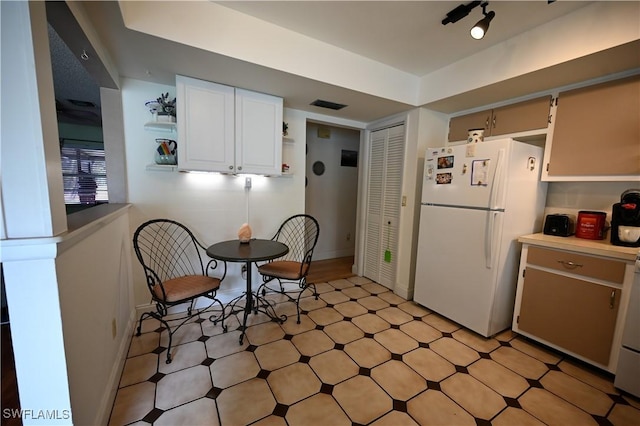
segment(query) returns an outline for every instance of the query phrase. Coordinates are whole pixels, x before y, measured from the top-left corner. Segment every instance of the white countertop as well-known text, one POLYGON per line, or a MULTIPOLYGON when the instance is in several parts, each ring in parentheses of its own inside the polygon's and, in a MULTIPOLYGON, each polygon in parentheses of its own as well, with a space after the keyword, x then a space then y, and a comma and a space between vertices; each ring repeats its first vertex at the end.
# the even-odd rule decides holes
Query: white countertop
POLYGON ((612 245, 608 239, 602 240, 593 240, 577 238, 575 236, 565 237, 546 235, 542 233, 537 233, 519 237, 518 241, 522 243, 535 245, 558 249, 569 250, 587 254, 610 257, 628 261, 634 261, 640 249, 640 247, 627 247, 612 245))

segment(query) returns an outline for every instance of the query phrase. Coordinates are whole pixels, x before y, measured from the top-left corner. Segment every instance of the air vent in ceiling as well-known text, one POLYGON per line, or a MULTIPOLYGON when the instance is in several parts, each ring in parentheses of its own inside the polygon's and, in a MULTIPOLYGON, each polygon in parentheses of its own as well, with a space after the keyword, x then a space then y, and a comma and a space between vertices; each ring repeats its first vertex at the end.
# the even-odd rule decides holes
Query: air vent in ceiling
POLYGON ((311 105, 334 110, 339 110, 347 106, 347 105, 332 102, 318 99, 309 104, 311 105))
POLYGON ((96 106, 93 102, 80 100, 72 99, 67 99, 68 102, 78 107, 86 107, 95 108, 96 106))

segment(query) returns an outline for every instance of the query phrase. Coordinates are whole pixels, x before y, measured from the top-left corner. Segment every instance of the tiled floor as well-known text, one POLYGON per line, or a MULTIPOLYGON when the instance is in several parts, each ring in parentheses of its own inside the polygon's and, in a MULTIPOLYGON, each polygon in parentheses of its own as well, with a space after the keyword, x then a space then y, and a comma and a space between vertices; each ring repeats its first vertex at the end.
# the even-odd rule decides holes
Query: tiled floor
POLYGON ((295 322, 295 305, 290 302, 277 302, 276 312, 290 316, 281 326, 262 314, 252 315, 244 343, 239 345, 238 319, 233 318, 227 333, 210 322, 207 315, 183 327, 174 337, 173 363, 165 364, 166 333, 160 333, 156 320, 146 320, 141 337, 133 337, 110 420, 110 425, 249 425, 475 425, 640 425, 640 401, 615 389, 610 376, 549 350, 507 331, 491 339, 485 339, 434 313, 401 298, 381 286, 360 277, 317 284, 320 300, 308 296, 300 302, 304 313, 300 325, 295 322))

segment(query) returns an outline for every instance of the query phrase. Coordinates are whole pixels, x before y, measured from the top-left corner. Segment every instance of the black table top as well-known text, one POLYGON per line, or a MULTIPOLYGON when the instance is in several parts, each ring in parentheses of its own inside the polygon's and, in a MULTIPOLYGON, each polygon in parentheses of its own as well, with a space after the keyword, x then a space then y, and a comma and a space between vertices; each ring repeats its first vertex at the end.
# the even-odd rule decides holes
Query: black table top
POLYGON ((273 259, 280 257, 288 253, 289 249, 285 244, 276 241, 261 239, 253 239, 248 243, 242 243, 238 240, 232 240, 220 242, 209 246, 206 251, 207 255, 212 258, 225 261, 238 262, 248 262, 261 261, 273 259))

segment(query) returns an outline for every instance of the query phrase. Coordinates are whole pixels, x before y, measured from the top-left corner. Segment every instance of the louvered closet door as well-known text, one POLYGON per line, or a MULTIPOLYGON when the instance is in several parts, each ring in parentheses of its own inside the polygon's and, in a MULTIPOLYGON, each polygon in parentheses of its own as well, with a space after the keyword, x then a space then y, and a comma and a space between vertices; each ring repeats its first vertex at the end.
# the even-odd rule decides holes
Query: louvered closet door
POLYGON ((397 252, 403 168, 404 144, 404 124, 390 128, 372 132, 370 139, 369 176, 368 187, 364 273, 363 275, 391 289, 395 283, 397 259, 397 252), (385 260, 385 253, 388 249, 391 253, 390 263, 385 260))

